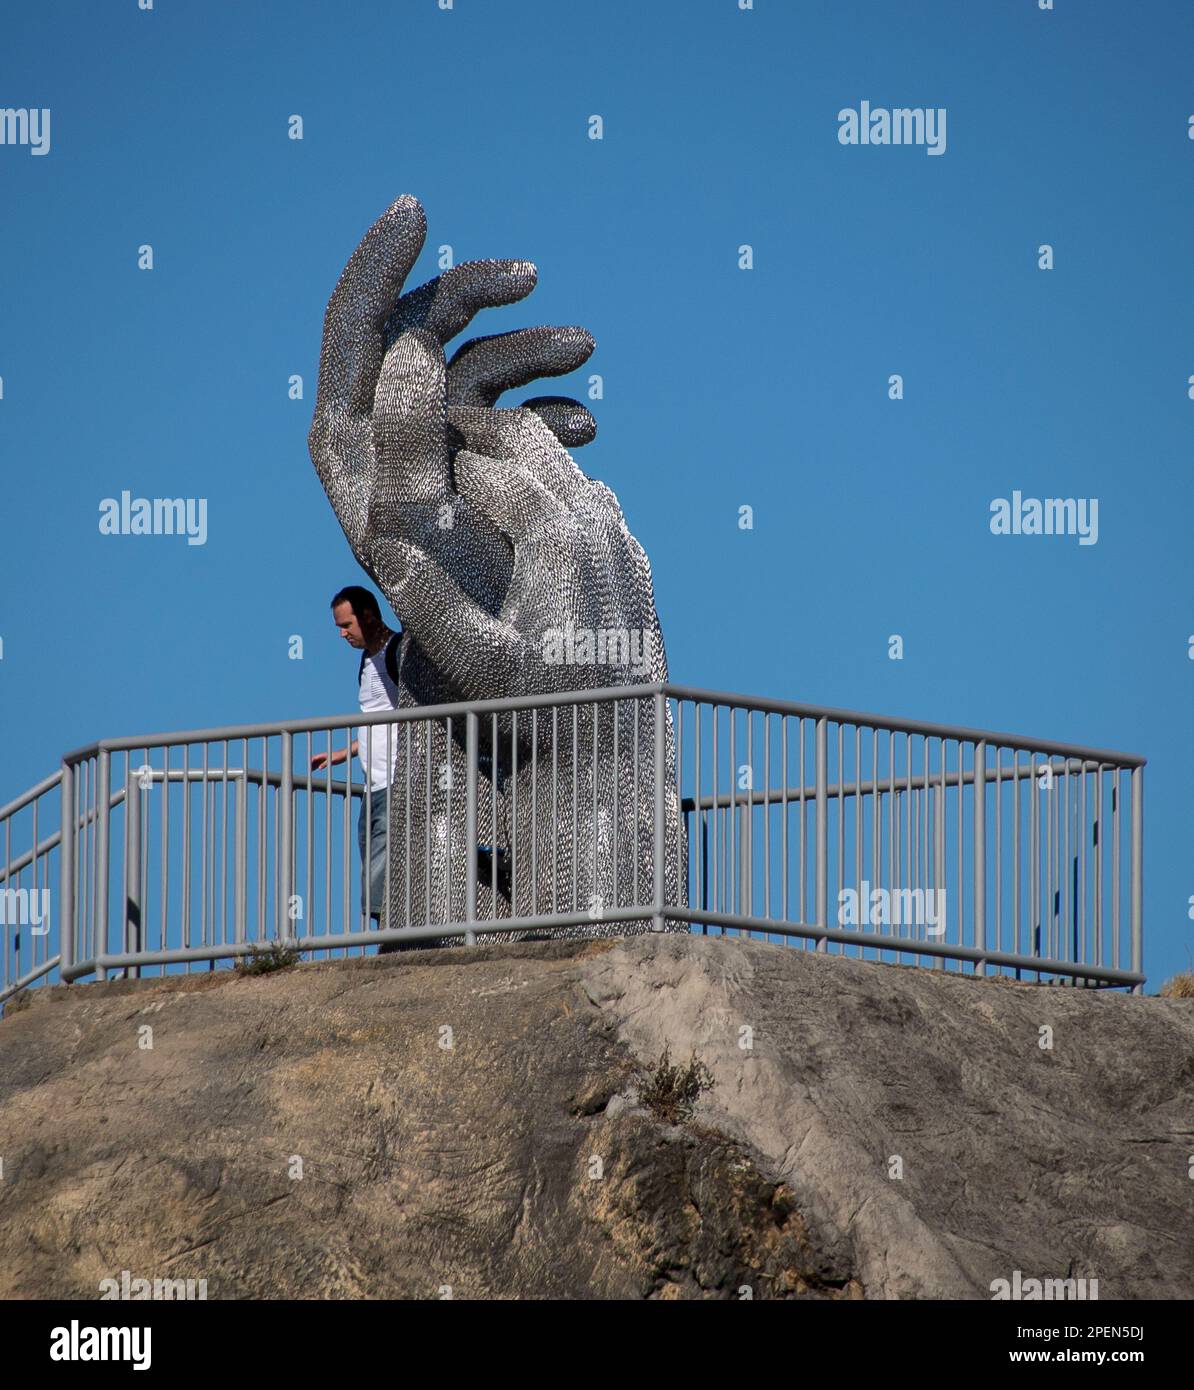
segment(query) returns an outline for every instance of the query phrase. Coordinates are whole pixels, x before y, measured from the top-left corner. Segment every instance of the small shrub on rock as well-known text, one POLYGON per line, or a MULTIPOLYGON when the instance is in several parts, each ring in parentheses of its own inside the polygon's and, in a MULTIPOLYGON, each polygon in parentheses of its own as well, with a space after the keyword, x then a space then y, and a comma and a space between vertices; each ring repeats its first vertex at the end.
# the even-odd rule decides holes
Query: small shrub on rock
POLYGON ((639 1097, 641 1103, 660 1119, 669 1124, 678 1124, 691 1119, 697 1101, 703 1092, 712 1088, 714 1081, 709 1069, 692 1054, 686 1067, 670 1064, 670 1047, 666 1046, 656 1067, 640 1088, 639 1097))

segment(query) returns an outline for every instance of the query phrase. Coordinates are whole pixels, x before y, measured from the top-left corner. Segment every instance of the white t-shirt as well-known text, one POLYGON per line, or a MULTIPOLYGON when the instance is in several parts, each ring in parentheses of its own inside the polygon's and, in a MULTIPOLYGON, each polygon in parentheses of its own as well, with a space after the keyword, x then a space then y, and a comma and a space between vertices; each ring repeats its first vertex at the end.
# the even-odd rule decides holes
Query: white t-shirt
MULTIPOLYGON (((396 724, 377 724, 370 726, 361 726, 357 728, 358 756, 362 771, 373 791, 387 788, 391 779, 391 772, 397 752, 400 726, 396 724), (371 768, 366 764, 371 747, 371 768)), ((386 670, 384 645, 376 654, 365 658, 359 689, 359 704, 363 714, 399 708, 399 691, 386 670)))

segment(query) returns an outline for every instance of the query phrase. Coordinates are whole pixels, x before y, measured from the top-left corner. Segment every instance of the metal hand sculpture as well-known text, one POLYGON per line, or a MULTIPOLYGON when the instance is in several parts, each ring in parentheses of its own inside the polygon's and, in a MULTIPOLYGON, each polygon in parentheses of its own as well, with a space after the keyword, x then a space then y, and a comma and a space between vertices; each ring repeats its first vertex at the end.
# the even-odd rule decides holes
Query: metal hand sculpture
MULTIPOLYGON (((480 718, 478 840, 490 850, 479 863, 478 916, 484 919, 584 911, 588 919, 563 935, 607 935, 647 929, 648 921, 603 922, 607 909, 651 902, 657 870, 663 873, 665 903, 683 902, 686 871, 669 715, 664 729, 665 863, 654 863, 656 706, 652 697, 633 697, 633 685, 667 680, 666 663, 646 555, 627 528, 614 493, 579 470, 567 450, 591 441, 597 427, 583 405, 564 397, 533 397, 520 408, 496 408, 500 392, 579 367, 593 351, 593 339, 581 328, 533 328, 466 341, 446 363, 443 346, 465 328, 479 309, 518 301, 534 289, 536 270, 528 261, 468 261, 407 294, 401 290, 426 236, 422 207, 404 195, 370 228, 342 274, 326 310, 316 409, 308 441, 313 462, 355 556, 388 600, 407 634, 399 669, 401 705, 411 706, 628 685, 623 700, 480 718)), ((398 741, 390 820, 390 886, 386 926, 462 922, 466 909, 464 720, 409 723, 398 741)))

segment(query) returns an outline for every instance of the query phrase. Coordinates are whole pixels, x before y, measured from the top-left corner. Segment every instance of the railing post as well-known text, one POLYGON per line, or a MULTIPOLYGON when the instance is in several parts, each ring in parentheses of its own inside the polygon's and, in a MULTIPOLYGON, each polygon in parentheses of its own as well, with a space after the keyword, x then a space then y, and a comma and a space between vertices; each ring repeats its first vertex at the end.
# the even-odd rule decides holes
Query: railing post
MULTIPOLYGON (((1143 841, 1143 767, 1137 766, 1132 771, 1131 877, 1130 896, 1130 934, 1131 970, 1143 973, 1142 952, 1142 924, 1143 902, 1142 867, 1143 841)), ((1143 992, 1143 985, 1137 983, 1131 992, 1139 994, 1143 992)))
POLYGON ((63 760, 60 785, 59 903, 58 907, 60 970, 62 979, 69 981, 69 973, 75 962, 74 860, 75 846, 74 768, 63 760))
POLYGON ((288 729, 281 732, 281 779, 278 808, 279 821, 278 874, 279 893, 277 906, 279 939, 287 939, 296 935, 290 915, 290 903, 293 885, 292 870, 293 848, 293 735, 288 729))
POLYGON ((248 745, 246 739, 244 764, 236 785, 236 831, 234 847, 234 873, 235 877, 234 900, 234 934, 237 943, 243 943, 246 939, 247 866, 247 822, 248 788, 247 765, 249 760, 247 754, 248 745))
MULTIPOLYGON (((823 716, 817 719, 815 750, 815 817, 816 839, 815 890, 815 905, 817 925, 826 929, 829 925, 828 915, 827 840, 828 832, 827 809, 827 719, 823 716)), ((827 951, 827 938, 821 937, 817 943, 818 951, 827 951)))
POLYGON ((739 911, 744 915, 749 916, 753 914, 751 856, 752 806, 749 789, 746 800, 739 806, 739 911))
MULTIPOLYGON (((141 792, 139 776, 129 756, 125 787, 125 854, 126 896, 123 914, 122 951, 126 954, 140 951, 142 911, 140 899, 141 867, 141 792)), ((132 972, 126 965, 123 973, 127 979, 132 972)), ((106 972, 101 969, 98 973, 100 978, 104 978, 106 972)), ((105 943, 100 942, 100 950, 105 949, 105 943)))
MULTIPOLYGON (((986 742, 975 744, 974 759, 974 794, 975 798, 973 819, 974 907, 974 931, 975 949, 985 951, 985 905, 986 883, 985 854, 985 769, 986 742)), ((959 944, 963 941, 961 926, 962 904, 958 904, 959 944)), ((980 961, 975 964, 975 974, 985 975, 985 963, 980 961)), ((962 761, 959 756, 959 776, 958 797, 962 796, 963 787, 961 783, 962 761)))
MULTIPOLYGON (((477 846, 479 723, 475 710, 469 709, 466 714, 466 856, 466 921, 469 925, 465 935, 465 945, 476 945, 476 934, 472 928, 477 919, 477 887, 478 879, 477 846)), ((492 853, 496 856, 496 833, 490 836, 494 846, 492 853)))
POLYGON ((110 824, 110 754, 107 748, 100 748, 97 763, 96 819, 96 918, 95 931, 99 953, 106 953, 108 948, 110 824))
POLYGON ((667 694, 665 689, 654 696, 654 774, 653 917, 651 929, 660 933, 664 930, 666 839, 666 805, 664 780, 666 776, 666 740, 667 694))

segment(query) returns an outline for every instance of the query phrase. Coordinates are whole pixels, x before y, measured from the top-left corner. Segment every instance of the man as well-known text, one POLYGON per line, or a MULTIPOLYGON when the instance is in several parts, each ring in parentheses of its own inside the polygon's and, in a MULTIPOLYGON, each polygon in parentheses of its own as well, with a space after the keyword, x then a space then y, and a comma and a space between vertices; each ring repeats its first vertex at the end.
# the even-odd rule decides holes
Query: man
MULTIPOLYGON (((362 912, 380 923, 385 902, 388 833, 387 796, 397 750, 399 725, 361 726, 348 748, 314 755, 311 760, 312 771, 345 762, 353 755, 359 758, 366 784, 358 824, 358 839, 362 861, 362 912)), ((339 590, 330 602, 334 621, 348 645, 363 652, 359 675, 359 702, 362 713, 372 713, 399 708, 397 673, 403 633, 395 633, 384 623, 376 597, 366 588, 354 585, 339 590)))

